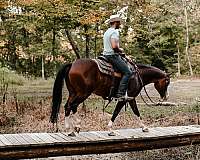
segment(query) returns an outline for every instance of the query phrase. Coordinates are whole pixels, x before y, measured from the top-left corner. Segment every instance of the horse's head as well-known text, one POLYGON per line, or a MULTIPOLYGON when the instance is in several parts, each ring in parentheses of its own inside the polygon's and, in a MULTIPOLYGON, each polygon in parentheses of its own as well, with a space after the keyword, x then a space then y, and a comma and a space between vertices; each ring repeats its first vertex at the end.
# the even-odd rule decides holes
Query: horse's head
POLYGON ((160 95, 160 96, 163 100, 167 100, 169 96, 168 91, 167 90, 170 83, 170 75, 168 74, 166 74, 166 76, 158 80, 154 83, 154 85, 156 89, 160 95))

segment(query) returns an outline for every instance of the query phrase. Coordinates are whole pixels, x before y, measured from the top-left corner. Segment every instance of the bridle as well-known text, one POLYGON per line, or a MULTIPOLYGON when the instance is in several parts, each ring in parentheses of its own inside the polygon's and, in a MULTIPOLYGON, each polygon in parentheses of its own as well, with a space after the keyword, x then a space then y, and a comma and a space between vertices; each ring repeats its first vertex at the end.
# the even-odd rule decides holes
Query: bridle
POLYGON ((144 87, 145 94, 146 94, 148 98, 152 103, 152 104, 150 104, 147 103, 141 93, 141 90, 140 93, 141 98, 146 105, 150 107, 150 105, 151 107, 153 103, 153 105, 157 106, 158 105, 165 100, 159 101, 161 102, 156 102, 152 100, 147 92, 146 88, 140 75, 140 72, 136 64, 134 64, 134 69, 135 67, 136 73, 137 73, 142 86, 143 89, 144 87))
MULTIPOLYGON (((149 94, 148 94, 145 86, 141 77, 140 72, 137 66, 134 62, 130 60, 125 57, 122 57, 126 59, 126 60, 130 65, 131 66, 135 69, 135 73, 138 75, 140 83, 141 83, 142 87, 143 88, 144 88, 145 93, 150 101, 152 102, 152 104, 148 104, 145 100, 141 93, 141 90, 140 93, 141 98, 146 105, 150 107, 150 106, 154 105, 156 106, 160 104, 160 103, 164 101, 165 100, 161 101, 157 102, 157 103, 150 98, 149 94)), ((110 100, 109 98, 108 104, 107 102, 106 106, 104 102, 103 109, 103 114, 105 110, 112 101, 113 99, 112 97, 110 100)))

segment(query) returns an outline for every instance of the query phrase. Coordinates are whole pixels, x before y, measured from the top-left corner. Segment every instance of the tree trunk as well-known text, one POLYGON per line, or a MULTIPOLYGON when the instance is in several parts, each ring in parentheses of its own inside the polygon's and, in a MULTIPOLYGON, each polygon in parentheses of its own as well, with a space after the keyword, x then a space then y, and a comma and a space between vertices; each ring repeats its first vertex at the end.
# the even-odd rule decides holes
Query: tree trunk
POLYGON ((56 38, 56 32, 54 27, 52 33, 53 33, 52 44, 52 55, 55 56, 55 46, 56 42, 55 44, 56 38))
POLYGON ((42 79, 44 80, 45 79, 44 70, 45 70, 44 67, 44 55, 41 56, 42 64, 41 63, 42 67, 42 79))
POLYGON ((185 48, 187 60, 188 60, 188 64, 190 69, 190 75, 193 76, 193 70, 192 69, 190 56, 188 51, 189 45, 189 32, 188 21, 188 17, 186 5, 185 5, 184 9, 185 17, 186 31, 186 48, 185 48))
POLYGON ((65 29, 65 32, 72 47, 76 55, 77 59, 80 59, 80 55, 79 54, 80 52, 78 48, 71 35, 71 34, 68 29, 65 29))
POLYGON ((86 47, 85 45, 86 48, 85 53, 85 57, 88 58, 89 58, 89 45, 90 37, 88 33, 88 25, 84 25, 85 32, 86 44, 85 42, 86 47))
POLYGON ((95 42, 94 53, 94 55, 95 53, 94 58, 97 58, 97 41, 98 27, 98 22, 95 26, 96 31, 95 36, 95 42))
POLYGON ((178 41, 177 44, 177 49, 178 53, 177 51, 178 60, 177 58, 178 64, 178 76, 179 78, 181 74, 180 69, 180 51, 178 41))

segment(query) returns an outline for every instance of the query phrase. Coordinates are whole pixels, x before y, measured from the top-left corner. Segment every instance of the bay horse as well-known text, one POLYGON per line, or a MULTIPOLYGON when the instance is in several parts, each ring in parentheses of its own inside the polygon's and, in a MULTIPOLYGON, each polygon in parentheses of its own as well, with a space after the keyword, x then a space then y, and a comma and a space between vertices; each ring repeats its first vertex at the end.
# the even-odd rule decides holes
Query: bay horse
MULTIPOLYGON (((93 93, 100 96, 104 99, 110 95, 110 89, 112 85, 112 76, 102 73, 99 69, 97 64, 94 60, 90 59, 78 59, 72 63, 63 65, 63 66, 58 72, 54 84, 53 90, 52 105, 52 109, 50 118, 50 122, 57 124, 58 115, 60 107, 62 100, 62 94, 63 82, 65 78, 66 85, 69 92, 69 96, 67 101, 64 107, 65 109, 65 126, 68 130, 70 127, 78 128, 71 125, 70 118, 70 112, 73 116, 77 112, 77 108, 79 104, 83 102, 93 93)), ((129 97, 137 97, 140 92, 145 85, 152 83, 154 83, 154 86, 157 91, 162 99, 167 99, 168 94, 167 93, 167 89, 170 82, 170 76, 163 71, 155 67, 139 64, 137 65, 138 71, 136 74, 132 75, 129 81, 127 93, 129 97)), ((129 105, 130 105, 133 112, 138 118, 140 124, 143 131, 148 131, 148 128, 142 123, 139 111, 136 102, 135 98, 128 100, 129 105)), ((108 124, 108 128, 112 131, 112 125, 115 119, 123 107, 128 101, 118 101, 114 111, 111 119, 108 124)))

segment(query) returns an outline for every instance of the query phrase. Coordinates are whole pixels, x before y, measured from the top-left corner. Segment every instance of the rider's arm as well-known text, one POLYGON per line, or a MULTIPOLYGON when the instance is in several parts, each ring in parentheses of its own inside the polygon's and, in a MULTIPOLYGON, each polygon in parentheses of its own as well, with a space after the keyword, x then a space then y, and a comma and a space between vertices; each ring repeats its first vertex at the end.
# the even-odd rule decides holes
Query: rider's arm
POLYGON ((117 32, 114 32, 112 35, 110 41, 111 39, 111 45, 115 53, 122 53, 122 49, 120 48, 119 47, 119 37, 117 32))
POLYGON ((111 38, 111 44, 113 49, 115 53, 122 53, 122 49, 119 48, 119 43, 117 39, 111 38))

